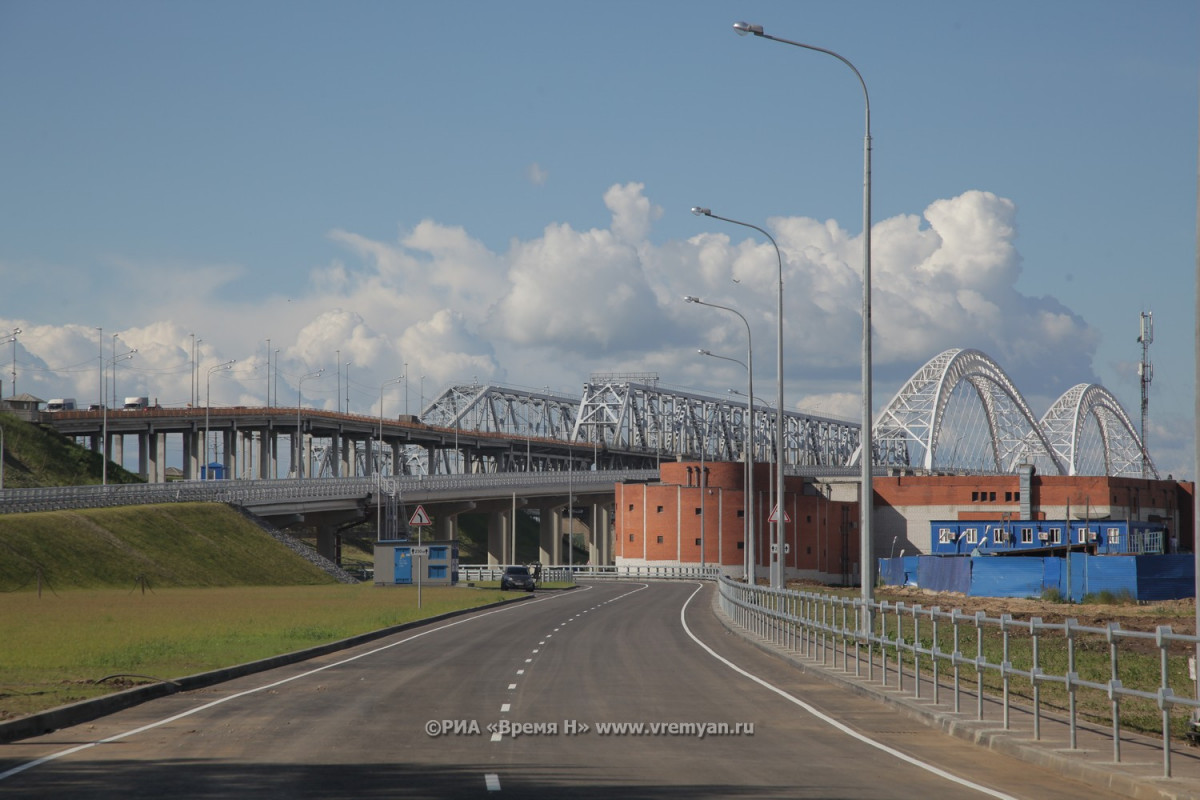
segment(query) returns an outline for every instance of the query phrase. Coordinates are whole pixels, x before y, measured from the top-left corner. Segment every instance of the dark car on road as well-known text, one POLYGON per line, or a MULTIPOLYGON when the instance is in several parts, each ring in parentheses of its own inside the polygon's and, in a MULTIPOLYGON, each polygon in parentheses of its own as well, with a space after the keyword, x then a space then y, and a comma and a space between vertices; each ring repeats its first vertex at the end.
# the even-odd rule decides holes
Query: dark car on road
POLYGON ((511 589, 521 589, 532 592, 536 587, 535 581, 528 568, 524 566, 508 566, 501 578, 500 585, 501 590, 504 591, 511 589))

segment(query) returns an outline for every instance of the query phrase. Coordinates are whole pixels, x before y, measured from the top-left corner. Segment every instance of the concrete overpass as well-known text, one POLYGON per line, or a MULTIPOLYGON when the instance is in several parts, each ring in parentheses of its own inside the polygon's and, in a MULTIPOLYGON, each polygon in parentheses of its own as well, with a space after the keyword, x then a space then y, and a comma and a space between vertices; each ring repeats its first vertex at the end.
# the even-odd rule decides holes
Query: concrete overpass
POLYGON ((589 533, 587 543, 592 564, 612 563, 611 524, 615 483, 658 479, 658 470, 591 470, 581 471, 431 476, 376 476, 369 478, 318 478, 312 479, 173 481, 169 483, 0 490, 0 513, 18 513, 113 506, 185 502, 220 502, 243 508, 283 529, 303 526, 316 530, 319 552, 333 559, 340 530, 349 525, 377 521, 379 538, 398 538, 409 534, 407 522, 418 504, 423 506, 434 524, 428 535, 438 539, 454 539, 459 513, 488 514, 488 563, 512 563, 515 515, 518 510, 535 510, 540 524, 540 560, 546 564, 562 564, 563 509, 583 507, 589 533))

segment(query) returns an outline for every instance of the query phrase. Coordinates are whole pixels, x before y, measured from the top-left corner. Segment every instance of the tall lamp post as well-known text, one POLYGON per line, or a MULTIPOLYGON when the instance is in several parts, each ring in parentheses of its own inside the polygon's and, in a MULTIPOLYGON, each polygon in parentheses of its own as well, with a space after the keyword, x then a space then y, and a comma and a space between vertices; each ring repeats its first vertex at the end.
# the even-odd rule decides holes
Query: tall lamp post
POLYGON ((16 344, 18 335, 22 333, 22 329, 18 327, 12 330, 0 344, 12 343, 12 356, 11 379, 10 396, 15 397, 16 379, 17 375, 16 368, 16 344))
MULTIPOLYGON (((745 325, 747 333, 747 363, 742 365, 747 370, 747 406, 745 451, 746 455, 746 534, 746 583, 753 585, 756 566, 756 538, 754 489, 753 390, 753 366, 751 329, 744 315, 732 308, 704 301, 694 296, 684 296, 685 302, 717 308, 737 315, 745 325)), ((732 361, 741 364, 740 361, 701 350, 701 354, 732 361)))
POLYGON ((873 501, 872 469, 873 463, 872 418, 871 343, 871 147, 869 95, 864 79, 856 67, 846 58, 831 50, 766 34, 761 26, 738 21, 733 27, 740 36, 748 34, 832 56, 850 68, 859 82, 863 92, 865 107, 863 200, 863 256, 862 345, 862 418, 859 455, 862 470, 860 506, 860 553, 861 595, 864 605, 863 631, 867 630, 870 624, 869 604, 873 598, 874 571, 872 533, 873 501))
POLYGON ((297 478, 304 478, 304 452, 301 419, 302 389, 302 385, 305 380, 312 378, 319 378, 323 373, 323 369, 318 370, 304 375, 299 378, 298 383, 297 417, 296 458, 296 468, 297 478))
POLYGON ((4 482, 4 431, 3 426, 0 426, 0 490, 3 490, 4 482))
POLYGON ((209 424, 210 416, 209 412, 210 400, 210 390, 211 376, 215 371, 231 369, 236 360, 232 359, 227 361, 207 368, 206 383, 205 428, 204 445, 203 452, 205 460, 205 464, 203 468, 206 480, 211 480, 211 471, 209 468, 207 449, 209 441, 209 424))
MULTIPOLYGON (((109 459, 109 445, 107 431, 107 411, 108 405, 105 401, 102 405, 102 432, 101 443, 102 465, 102 485, 107 486, 107 466, 109 459)), ((106 362, 106 366, 111 366, 114 374, 113 379, 115 384, 115 370, 117 362, 132 359, 137 350, 133 349, 120 355, 114 353, 113 357, 106 362)))
POLYGON ((709 208, 693 207, 692 214, 709 217, 758 231, 770 241, 776 252, 778 269, 777 304, 777 384, 776 449, 779 466, 775 479, 776 506, 771 510, 774 523, 772 530, 772 552, 770 562, 770 585, 776 589, 782 586, 782 556, 784 533, 784 494, 785 432, 783 350, 784 334, 783 311, 783 269, 781 252, 774 238, 765 229, 752 224, 714 214, 709 208))
MULTIPOLYGON (((382 539, 381 517, 382 489, 383 445, 383 436, 384 387, 404 380, 404 375, 383 382, 380 387, 379 426, 379 447, 376 474, 378 490, 376 495, 377 505, 377 539, 382 539)), ((393 466, 393 475, 396 470, 393 466)))

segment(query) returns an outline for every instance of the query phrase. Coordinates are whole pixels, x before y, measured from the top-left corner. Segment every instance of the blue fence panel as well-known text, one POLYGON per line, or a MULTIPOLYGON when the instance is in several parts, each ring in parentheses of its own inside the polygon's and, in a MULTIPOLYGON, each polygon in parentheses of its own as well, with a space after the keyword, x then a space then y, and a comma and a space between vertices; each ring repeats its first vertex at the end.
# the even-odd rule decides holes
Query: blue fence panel
POLYGON ((1082 601, 1084 597, 1107 591, 1116 596, 1127 595, 1137 600, 1137 570, 1135 557, 1126 556, 1104 556, 1072 555, 1070 559, 1070 596, 1073 602, 1082 601))
POLYGON ((972 570, 970 588, 967 594, 971 596, 994 597, 1040 597, 1043 590, 1043 579, 1045 570, 1042 558, 1008 557, 979 557, 970 559, 972 570))
POLYGON ((1155 601, 1193 597, 1195 593, 1195 563, 1193 554, 1141 555, 1134 557, 1137 565, 1136 588, 1137 599, 1141 601, 1155 601))
POLYGON ((903 560, 899 558, 879 558, 877 573, 881 582, 885 585, 898 586, 904 585, 904 575, 903 560))
POLYGON ((948 591, 968 594, 971 582, 971 564, 974 559, 962 557, 946 557, 931 556, 920 558, 917 568, 917 585, 924 589, 935 591, 948 591))

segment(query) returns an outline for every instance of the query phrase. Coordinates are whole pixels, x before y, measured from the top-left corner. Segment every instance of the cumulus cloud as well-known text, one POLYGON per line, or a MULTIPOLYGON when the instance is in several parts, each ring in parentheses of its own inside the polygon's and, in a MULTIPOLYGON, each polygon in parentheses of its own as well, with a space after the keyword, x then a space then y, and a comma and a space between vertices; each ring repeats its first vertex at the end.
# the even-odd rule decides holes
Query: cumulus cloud
POLYGON ((537 163, 533 161, 526 169, 526 179, 532 184, 536 186, 544 186, 548 178, 548 173, 537 163))
MULTIPOLYGON (((341 228, 327 234, 344 252, 328 264, 310 268, 286 296, 216 298, 243 271, 226 265, 191 265, 183 282, 178 269, 119 262, 115 286, 149 284, 154 300, 127 310, 121 341, 140 350, 135 362, 121 365, 121 385, 169 403, 189 403, 195 391, 195 370, 236 357, 237 368, 212 386, 215 396, 249 405, 264 402, 269 379, 294 397, 299 376, 324 366, 325 377, 304 385, 305 398, 331 407, 348 390, 332 377, 341 372, 357 408, 377 406, 380 383, 406 372, 426 399, 451 382, 474 379, 575 391, 591 372, 655 372, 668 384, 717 393, 746 385, 741 366, 696 356, 697 346, 742 360, 746 349, 746 325, 732 313, 682 303, 682 294, 693 294, 743 313, 752 332, 760 394, 773 380, 779 262, 772 244, 755 231, 715 224, 688 239, 652 244, 649 236, 662 213, 638 182, 611 186, 601 197, 612 218, 607 228, 578 229, 565 221, 547 225, 539 235, 494 253, 465 228, 423 219, 386 241, 341 228), (203 339, 195 367, 190 352, 193 332, 203 339)), ((873 239, 873 320, 877 401, 881 402, 926 360, 948 347, 977 347, 994 357, 1027 396, 1054 397, 1074 383, 1091 380, 1097 332, 1055 298, 1025 296, 1016 285, 1021 273, 1015 204, 988 192, 974 191, 930 203, 924 211, 877 221, 873 239)), ((777 216, 764 224, 780 245, 784 277, 785 366, 789 406, 855 420, 860 366, 862 239, 833 220, 777 216)), ((98 394, 97 331, 85 327, 16 319, 0 323, 27 328, 19 344, 22 384, 43 396, 98 394)))

